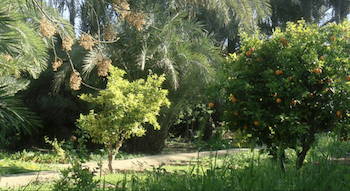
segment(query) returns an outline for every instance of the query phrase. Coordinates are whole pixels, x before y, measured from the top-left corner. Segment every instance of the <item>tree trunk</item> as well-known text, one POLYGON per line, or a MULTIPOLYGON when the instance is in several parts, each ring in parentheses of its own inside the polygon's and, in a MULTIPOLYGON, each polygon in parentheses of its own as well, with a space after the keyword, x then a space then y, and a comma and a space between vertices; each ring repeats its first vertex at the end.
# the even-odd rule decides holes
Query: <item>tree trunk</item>
POLYGON ((280 168, 282 172, 285 172, 285 154, 284 149, 281 151, 279 151, 283 153, 279 154, 280 156, 279 155, 280 168))
POLYGON ((120 148, 121 148, 122 144, 121 140, 120 142, 116 143, 116 146, 114 151, 113 148, 113 143, 109 143, 109 147, 108 150, 109 148, 108 155, 108 168, 110 173, 113 173, 114 172, 113 167, 113 162, 117 153, 118 153, 120 148))
POLYGON ((296 166, 297 169, 300 169, 302 166, 307 153, 311 147, 311 146, 315 139, 315 132, 314 127, 311 127, 311 128, 307 137, 305 138, 304 139, 302 143, 302 150, 300 153, 299 151, 297 156, 298 158, 296 166))
POLYGON ((306 154, 310 148, 310 144, 306 143, 304 145, 303 143, 302 151, 298 153, 298 158, 296 166, 298 170, 299 169, 302 167, 304 160, 306 156, 306 154))

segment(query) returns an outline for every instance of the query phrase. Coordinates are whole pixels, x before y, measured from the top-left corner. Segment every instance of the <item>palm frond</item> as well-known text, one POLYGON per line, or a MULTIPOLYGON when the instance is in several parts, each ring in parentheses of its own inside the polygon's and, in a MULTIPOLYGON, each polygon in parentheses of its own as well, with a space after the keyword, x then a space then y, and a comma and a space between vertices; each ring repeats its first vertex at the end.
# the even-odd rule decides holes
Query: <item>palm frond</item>
POLYGON ((82 71, 85 76, 84 77, 88 78, 92 70, 95 68, 97 60, 101 58, 108 58, 110 57, 106 48, 107 48, 105 45, 101 44, 96 46, 93 49, 87 53, 84 58, 83 61, 82 71))
POLYGON ((59 71, 54 74, 54 76, 51 88, 54 93, 58 93, 59 92, 61 87, 64 83, 68 75, 69 77, 71 69, 71 67, 67 64, 63 64, 65 65, 61 66, 59 71))
POLYGON ((28 86, 30 82, 30 80, 26 79, 17 79, 16 77, 12 76, 7 76, 3 77, 0 77, 0 87, 4 87, 1 89, 7 93, 3 93, 3 95, 15 95, 18 91, 25 90, 28 86))
POLYGON ((170 58, 165 57, 164 58, 157 62, 158 66, 161 68, 165 68, 166 76, 169 77, 172 85, 172 88, 176 90, 177 88, 178 90, 179 84, 177 72, 174 65, 174 62, 169 59, 170 58))
POLYGON ((141 69, 142 70, 146 69, 145 68, 145 66, 147 55, 147 53, 148 49, 146 45, 143 45, 141 51, 141 52, 138 56, 137 60, 136 60, 138 65, 141 69))
POLYGON ((6 130, 5 132, 31 133, 32 130, 35 129, 35 126, 40 126, 40 122, 39 118, 35 116, 35 114, 31 112, 26 108, 23 105, 20 99, 7 95, 7 93, 4 89, 4 87, 0 87, 0 126, 2 130, 6 130))

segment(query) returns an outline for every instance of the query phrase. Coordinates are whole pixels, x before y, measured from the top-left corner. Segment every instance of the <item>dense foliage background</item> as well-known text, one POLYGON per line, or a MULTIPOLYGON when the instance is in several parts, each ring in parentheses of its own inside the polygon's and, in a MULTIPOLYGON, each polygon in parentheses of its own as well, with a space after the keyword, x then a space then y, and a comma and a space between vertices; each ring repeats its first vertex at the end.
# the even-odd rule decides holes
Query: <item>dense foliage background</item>
MULTIPOLYGON (((111 65, 126 71, 125 77, 130 81, 147 77, 149 70, 160 75, 165 73, 166 79, 162 88, 169 90, 168 98, 171 103, 170 108, 162 108, 158 119, 161 129, 156 131, 151 127, 146 126, 147 132, 143 138, 135 137, 126 142, 124 150, 136 152, 140 151, 154 153, 160 152, 164 146, 165 139, 171 135, 185 137, 190 141, 201 128, 207 140, 212 136, 213 127, 218 128, 222 122, 221 116, 225 113, 225 98, 221 91, 220 73, 224 66, 226 57, 231 53, 244 54, 255 45, 248 47, 242 42, 259 31, 260 36, 269 37, 278 26, 282 32, 286 30, 287 21, 296 22, 303 18, 307 24, 327 26, 333 23, 339 23, 347 19, 350 3, 340 0, 325 1, 321 0, 296 1, 278 0, 193 0, 189 1, 179 0, 164 1, 160 0, 85 0, 81 1, 67 0, 19 0, 15 1, 5 0, 0 2, 0 62, 1 66, 0 75, 0 140, 2 149, 21 149, 32 145, 43 146, 45 136, 56 137, 60 140, 69 138, 77 128, 75 123, 80 114, 87 114, 92 106, 78 99, 78 95, 89 93, 94 95, 106 88, 108 72, 111 65), (210 102, 214 104, 209 107, 210 102)), ((335 41, 344 42, 337 36, 335 41)), ((278 46, 284 45, 277 40, 278 46)), ((270 48, 278 47, 273 44, 270 48)))

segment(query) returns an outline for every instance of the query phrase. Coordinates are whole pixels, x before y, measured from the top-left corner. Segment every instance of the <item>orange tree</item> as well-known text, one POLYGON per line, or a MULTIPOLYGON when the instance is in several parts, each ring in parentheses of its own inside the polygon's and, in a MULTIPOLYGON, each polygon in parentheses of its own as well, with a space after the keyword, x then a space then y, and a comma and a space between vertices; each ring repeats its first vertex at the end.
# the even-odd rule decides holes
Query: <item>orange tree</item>
POLYGON ((222 64, 222 85, 226 98, 226 106, 225 119, 232 130, 241 131, 252 141, 259 145, 265 145, 280 161, 283 170, 284 148, 290 148, 296 150, 298 159, 296 164, 299 169, 302 165, 306 154, 315 139, 315 133, 325 131, 346 132, 347 125, 349 120, 349 94, 350 76, 349 52, 350 48, 349 35, 349 23, 333 24, 322 27, 314 25, 306 25, 304 21, 300 21, 296 24, 289 22, 285 32, 277 28, 270 37, 257 34, 249 38, 247 34, 242 34, 240 53, 230 55, 226 62, 222 64))

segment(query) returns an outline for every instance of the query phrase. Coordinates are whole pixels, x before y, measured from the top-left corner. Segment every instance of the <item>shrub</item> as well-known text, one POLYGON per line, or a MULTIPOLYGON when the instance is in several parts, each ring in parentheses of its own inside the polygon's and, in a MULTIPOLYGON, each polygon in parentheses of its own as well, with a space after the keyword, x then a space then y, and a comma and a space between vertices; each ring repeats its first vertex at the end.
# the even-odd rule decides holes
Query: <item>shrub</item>
POLYGON ((231 55, 222 67, 222 83, 226 98, 227 109, 225 116, 230 128, 235 131, 239 130, 248 135, 249 139, 259 146, 266 145, 279 160, 283 162, 285 148, 296 149, 298 158, 297 167, 301 167, 306 154, 315 139, 315 133, 332 130, 339 133, 348 131, 349 112, 348 108, 350 104, 348 97, 349 93, 350 76, 349 53, 350 49, 349 32, 349 23, 345 22, 341 24, 332 24, 322 27, 314 25, 306 25, 303 20, 296 23, 288 23, 285 33, 277 28, 269 38, 258 33, 251 37, 244 33, 241 36, 241 44, 240 53, 231 55))

